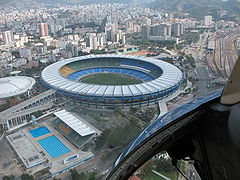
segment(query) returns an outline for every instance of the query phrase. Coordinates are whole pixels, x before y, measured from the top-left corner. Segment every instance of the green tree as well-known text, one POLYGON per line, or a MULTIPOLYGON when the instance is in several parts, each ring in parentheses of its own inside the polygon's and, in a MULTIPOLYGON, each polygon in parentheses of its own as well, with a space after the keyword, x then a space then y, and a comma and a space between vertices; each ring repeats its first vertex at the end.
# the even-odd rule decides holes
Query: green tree
POLYGON ((32 46, 32 42, 28 42, 24 43, 25 46, 30 47, 32 46))
POLYGON ((106 53, 105 49, 99 50, 95 49, 97 50, 90 50, 90 53, 93 54, 105 54, 106 53))
POLYGON ((22 174, 21 176, 21 180, 34 180, 34 177, 32 175, 26 174, 22 174))
POLYGON ((81 180, 81 176, 80 175, 77 171, 76 169, 73 169, 69 172, 71 172, 71 176, 73 180, 81 180))
POLYGON ((86 180, 87 178, 86 174, 82 173, 80 175, 80 179, 78 180, 86 180))
POLYGON ((96 180, 96 177, 97 173, 96 172, 92 172, 89 177, 88 180, 96 180))
POLYGON ((32 114, 37 118, 43 115, 42 111, 38 110, 40 111, 33 112, 32 114))
POLYGON ((84 52, 80 50, 79 52, 78 50, 78 56, 82 56, 89 55, 89 53, 85 52, 84 52))
POLYGON ((158 160, 160 161, 157 161, 157 165, 156 170, 160 172, 176 172, 176 170, 174 166, 172 166, 172 164, 171 160, 167 158, 162 157, 158 160))
POLYGON ((47 50, 50 51, 48 50, 53 50, 57 48, 54 46, 47 46, 47 50))
POLYGON ((16 57, 16 58, 20 58, 21 57, 19 51, 12 51, 12 55, 16 57))
POLYGON ((9 176, 5 176, 4 175, 3 180, 10 180, 10 177, 9 176))

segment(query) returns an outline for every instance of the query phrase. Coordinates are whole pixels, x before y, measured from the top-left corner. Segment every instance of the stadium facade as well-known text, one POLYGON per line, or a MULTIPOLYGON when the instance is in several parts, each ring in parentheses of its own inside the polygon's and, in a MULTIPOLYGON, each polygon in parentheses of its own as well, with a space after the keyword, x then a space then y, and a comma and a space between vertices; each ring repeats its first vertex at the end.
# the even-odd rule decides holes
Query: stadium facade
POLYGON ((41 81, 49 88, 54 89, 59 93, 71 97, 71 102, 77 103, 83 106, 94 108, 109 108, 111 109, 116 107, 125 108, 140 107, 158 103, 158 100, 166 97, 170 95, 178 89, 182 81, 183 77, 182 72, 176 67, 168 63, 161 60, 150 58, 132 56, 111 54, 105 55, 93 55, 73 58, 60 61, 49 66, 44 69, 41 75, 41 81), (103 73, 110 75, 112 74, 116 74, 139 80, 141 83, 133 84, 125 82, 124 85, 101 84, 101 82, 91 83, 83 83, 82 80, 94 75, 102 74, 103 73))

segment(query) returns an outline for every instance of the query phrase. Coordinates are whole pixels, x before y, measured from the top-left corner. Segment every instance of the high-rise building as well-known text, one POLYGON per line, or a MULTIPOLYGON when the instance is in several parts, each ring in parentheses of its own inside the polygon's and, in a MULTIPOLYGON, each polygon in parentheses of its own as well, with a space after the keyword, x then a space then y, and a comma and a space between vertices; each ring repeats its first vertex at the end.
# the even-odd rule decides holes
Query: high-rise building
POLYGON ((141 32, 141 28, 138 24, 134 24, 133 27, 133 32, 141 32))
POLYGON ((66 45, 66 50, 70 51, 71 52, 73 57, 74 57, 78 56, 77 45, 69 43, 66 45))
POLYGON ((151 26, 151 30, 150 34, 154 36, 164 36, 164 27, 160 25, 155 25, 157 26, 151 26))
POLYGON ((171 25, 169 24, 161 24, 159 25, 151 26, 151 28, 150 35, 155 36, 159 36, 164 37, 166 36, 171 37, 171 25))
POLYGON ((177 37, 178 37, 184 33, 184 27, 183 23, 173 23, 172 26, 172 36, 177 37))
POLYGON ((50 35, 49 34, 48 24, 46 23, 40 23, 39 26, 40 36, 43 37, 50 35))
POLYGON ((110 29, 106 31, 107 37, 107 41, 112 41, 112 43, 115 39, 115 31, 114 31, 111 29, 110 29))
POLYGON ((150 18, 147 17, 143 17, 142 21, 143 25, 149 26, 149 24, 150 26, 152 22, 150 18))
POLYGON ((32 53, 30 49, 26 48, 20 48, 19 51, 21 57, 25 58, 29 61, 32 61, 32 53))
POLYGON ((151 30, 151 26, 143 26, 142 29, 142 39, 145 40, 149 40, 151 30))
POLYGON ((122 37, 122 43, 123 45, 126 44, 126 37, 125 33, 122 37))
POLYGON ((111 25, 113 31, 118 31, 118 23, 117 22, 111 25))
POLYGON ((5 45, 9 45, 8 46, 12 44, 13 40, 13 33, 10 31, 4 31, 3 33, 2 31, 3 40, 5 45))
POLYGON ((167 24, 165 25, 166 31, 166 35, 165 36, 171 37, 172 36, 172 32, 171 27, 172 29, 171 24, 167 24))
POLYGON ((98 47, 98 40, 97 36, 93 36, 91 35, 87 37, 85 41, 86 41, 86 46, 90 48, 91 49, 97 49, 98 47))
POLYGON ((132 29, 133 29, 134 24, 133 21, 127 21, 127 28, 132 29))
POLYGON ((207 26, 211 26, 213 22, 212 17, 212 16, 207 15, 209 16, 204 16, 204 25, 207 26))
POLYGON ((106 33, 100 33, 98 34, 97 35, 98 41, 98 45, 101 46, 102 46, 106 43, 107 39, 106 33))

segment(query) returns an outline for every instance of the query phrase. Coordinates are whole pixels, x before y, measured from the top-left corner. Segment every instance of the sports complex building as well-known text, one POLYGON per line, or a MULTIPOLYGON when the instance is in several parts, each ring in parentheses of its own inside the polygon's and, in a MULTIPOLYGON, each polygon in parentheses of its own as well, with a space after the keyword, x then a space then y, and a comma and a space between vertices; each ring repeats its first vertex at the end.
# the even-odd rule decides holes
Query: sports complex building
POLYGON ((176 67, 168 63, 161 60, 150 58, 132 56, 111 54, 103 55, 93 55, 73 58, 60 61, 49 66, 44 69, 41 76, 42 82, 49 88, 56 90, 57 92, 72 98, 72 102, 77 103, 83 106, 95 108, 113 108, 117 107, 126 108, 146 106, 157 103, 159 99, 161 99, 170 95, 178 89, 183 78, 182 72, 176 67))
POLYGON ((101 134, 101 131, 100 131, 85 121, 74 113, 68 111, 64 109, 54 112, 54 116, 48 121, 42 122, 36 122, 32 123, 32 126, 27 126, 18 131, 6 136, 8 141, 24 165, 27 169, 32 168, 31 171, 33 174, 39 170, 48 168, 51 176, 53 176, 70 169, 94 157, 94 154, 91 152, 87 152, 80 150, 83 146, 94 141, 97 136, 101 134))
POLYGON ((35 84, 35 80, 33 78, 24 76, 10 76, 12 77, 8 77, 0 78, 0 99, 8 98, 20 95, 26 93, 27 93, 32 89, 35 84))

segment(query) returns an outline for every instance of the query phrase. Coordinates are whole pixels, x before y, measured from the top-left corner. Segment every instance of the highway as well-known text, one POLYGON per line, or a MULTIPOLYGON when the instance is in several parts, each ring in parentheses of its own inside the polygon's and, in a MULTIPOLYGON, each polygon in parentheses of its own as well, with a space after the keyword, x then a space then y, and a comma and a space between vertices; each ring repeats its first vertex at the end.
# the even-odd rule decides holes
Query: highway
POLYGON ((201 96, 210 92, 213 90, 211 87, 208 88, 209 85, 211 85, 211 80, 212 78, 210 74, 208 66, 206 65, 205 54, 205 49, 207 41, 207 38, 203 35, 201 35, 200 38, 199 42, 194 45, 195 48, 189 48, 187 49, 189 54, 193 54, 192 55, 195 60, 196 66, 196 72, 198 81, 197 86, 198 84, 198 96, 201 96))

